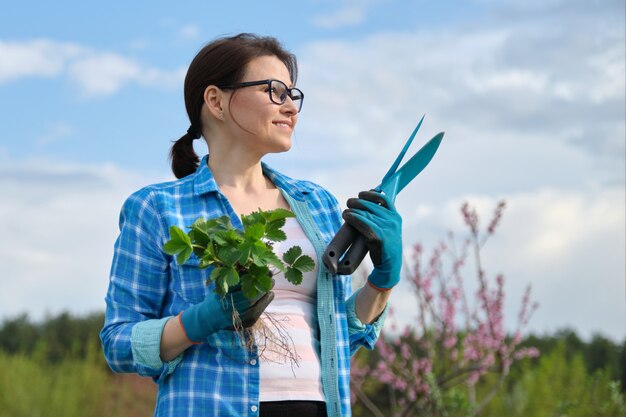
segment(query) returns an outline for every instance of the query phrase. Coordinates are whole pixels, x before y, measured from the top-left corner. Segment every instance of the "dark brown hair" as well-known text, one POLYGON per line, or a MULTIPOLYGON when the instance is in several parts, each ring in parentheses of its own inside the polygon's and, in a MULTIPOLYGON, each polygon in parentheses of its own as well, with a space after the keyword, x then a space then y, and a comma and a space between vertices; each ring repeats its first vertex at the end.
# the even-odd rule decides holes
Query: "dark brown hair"
POLYGON ((170 153, 172 171, 177 178, 182 178, 195 172, 199 164, 199 159, 193 148, 193 139, 200 137, 202 130, 201 111, 204 100, 204 90, 211 85, 226 85, 241 82, 245 74, 247 64, 254 59, 263 56, 275 56, 284 63, 290 74, 291 82, 295 84, 297 76, 297 64, 296 57, 284 49, 278 40, 272 37, 259 36, 254 34, 243 33, 235 36, 219 38, 204 46, 191 62, 186 75, 184 85, 184 94, 186 110, 191 124, 190 130, 173 144, 170 153))

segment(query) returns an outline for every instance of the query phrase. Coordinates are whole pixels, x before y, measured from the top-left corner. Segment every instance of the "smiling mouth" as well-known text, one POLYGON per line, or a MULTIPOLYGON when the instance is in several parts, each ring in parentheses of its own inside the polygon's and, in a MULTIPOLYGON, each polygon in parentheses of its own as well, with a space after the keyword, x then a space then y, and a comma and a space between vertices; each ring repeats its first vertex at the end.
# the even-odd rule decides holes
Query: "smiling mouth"
POLYGON ((273 122, 274 125, 283 128, 287 128, 291 129, 292 126, 288 123, 282 122, 273 122))

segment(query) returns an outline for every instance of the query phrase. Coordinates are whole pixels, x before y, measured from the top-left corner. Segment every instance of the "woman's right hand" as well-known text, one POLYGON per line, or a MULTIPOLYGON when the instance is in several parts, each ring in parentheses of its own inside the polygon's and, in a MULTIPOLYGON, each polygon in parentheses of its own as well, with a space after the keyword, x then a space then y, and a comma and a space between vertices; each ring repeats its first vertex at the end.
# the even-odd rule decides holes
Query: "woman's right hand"
MULTIPOLYGON (((245 297, 240 286, 232 288, 223 299, 219 295, 212 291, 206 296, 205 300, 183 311, 179 316, 183 328, 189 340, 195 343, 200 343, 212 334, 220 330, 234 330, 233 309, 237 309, 243 328, 253 326, 274 297, 273 291, 262 293, 255 299, 249 299, 245 297)), ((275 283, 272 279, 272 289, 275 283)))

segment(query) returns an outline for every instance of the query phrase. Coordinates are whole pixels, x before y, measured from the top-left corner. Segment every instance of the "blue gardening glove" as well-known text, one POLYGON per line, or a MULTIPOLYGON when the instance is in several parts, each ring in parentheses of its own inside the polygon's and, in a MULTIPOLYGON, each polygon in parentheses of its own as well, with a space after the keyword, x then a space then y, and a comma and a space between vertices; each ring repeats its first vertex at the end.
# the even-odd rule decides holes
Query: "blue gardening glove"
MULTIPOLYGON (((233 321, 233 307, 238 311, 243 327, 250 327, 255 323, 274 297, 274 293, 270 290, 269 292, 260 294, 256 299, 249 299, 244 296, 240 286, 236 286, 231 289, 223 299, 211 290, 204 300, 180 313, 180 321, 188 338, 195 343, 199 343, 214 333, 220 330, 234 330, 233 321)), ((272 288, 275 282, 272 278, 272 288)))
POLYGON ((364 236, 374 268, 367 281, 378 290, 389 290, 399 282, 402 263, 402 219, 395 207, 392 200, 387 196, 381 193, 373 191, 364 191, 359 193, 358 198, 350 198, 347 202, 348 209, 343 212, 342 216, 347 223, 356 229, 364 236))

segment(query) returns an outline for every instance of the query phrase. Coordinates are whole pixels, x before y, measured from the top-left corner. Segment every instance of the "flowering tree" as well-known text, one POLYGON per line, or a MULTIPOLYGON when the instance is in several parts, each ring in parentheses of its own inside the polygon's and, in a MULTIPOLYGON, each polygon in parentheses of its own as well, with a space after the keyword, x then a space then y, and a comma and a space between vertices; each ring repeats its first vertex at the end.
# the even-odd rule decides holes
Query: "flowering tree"
MULTIPOLYGON (((405 265, 405 271, 409 271, 411 285, 414 292, 417 309, 414 325, 407 325, 398 338, 382 333, 376 348, 372 353, 360 351, 352 360, 352 387, 353 401, 375 416, 445 416, 459 414, 476 416, 492 398, 505 380, 514 361, 527 357, 539 356, 536 348, 520 348, 522 332, 538 304, 530 302, 530 285, 526 289, 519 312, 517 329, 511 337, 505 333, 503 309, 505 295, 503 275, 497 275, 492 282, 482 268, 481 249, 494 233, 500 221, 505 205, 504 200, 497 205, 494 214, 485 231, 481 231, 476 210, 465 203, 461 210, 470 235, 460 243, 450 231, 447 241, 438 243, 426 264, 422 246, 418 244, 413 247, 412 265, 405 265), (471 255, 475 267, 478 289, 470 302, 461 272, 471 255)), ((393 311, 389 311, 391 330, 397 332, 393 311)))

